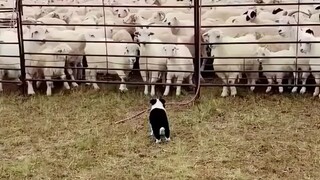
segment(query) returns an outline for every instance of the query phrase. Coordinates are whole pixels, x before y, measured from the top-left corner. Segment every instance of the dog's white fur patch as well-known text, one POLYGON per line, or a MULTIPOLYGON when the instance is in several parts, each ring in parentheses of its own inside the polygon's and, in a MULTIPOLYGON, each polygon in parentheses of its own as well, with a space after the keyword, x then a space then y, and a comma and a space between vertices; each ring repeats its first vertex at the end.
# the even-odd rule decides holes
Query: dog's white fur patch
POLYGON ((151 110, 152 110, 156 108, 165 110, 165 109, 162 103, 159 99, 156 99, 156 103, 151 106, 151 110))

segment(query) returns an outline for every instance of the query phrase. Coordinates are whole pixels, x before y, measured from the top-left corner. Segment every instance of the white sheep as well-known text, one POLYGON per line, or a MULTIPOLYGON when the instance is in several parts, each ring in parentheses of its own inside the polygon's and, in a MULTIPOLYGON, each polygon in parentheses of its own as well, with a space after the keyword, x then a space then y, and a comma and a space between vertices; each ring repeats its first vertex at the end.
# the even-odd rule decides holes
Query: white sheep
MULTIPOLYGON (((300 39, 301 35, 306 33, 310 34, 314 34, 314 32, 312 29, 305 27, 299 28, 301 27, 291 26, 279 26, 278 28, 278 32, 280 36, 282 36, 285 40, 294 42, 298 39, 300 39)), ((306 83, 307 79, 310 74, 309 70, 310 68, 309 62, 310 58, 298 58, 297 65, 296 65, 298 69, 301 69, 302 73, 298 73, 299 75, 295 76, 295 80, 294 78, 296 85, 298 82, 298 77, 301 77, 302 83, 304 86, 306 83)), ((286 16, 280 18, 278 22, 281 24, 293 24, 297 22, 291 17, 292 13, 290 15, 286 16)), ((294 52, 297 48, 297 44, 295 43, 294 44, 290 44, 289 46, 294 52)), ((306 87, 302 86, 301 90, 300 88, 300 93, 303 94, 306 92, 306 87)), ((292 91, 294 94, 297 90, 297 87, 293 87, 292 91)), ((303 56, 302 52, 298 51, 297 54, 299 56, 303 56)), ((292 54, 295 56, 296 54, 297 53, 292 54)))
MULTIPOLYGON (((54 77, 59 77, 63 80, 66 80, 66 75, 64 71, 65 64, 67 59, 67 55, 62 55, 64 54, 68 54, 72 51, 71 47, 67 44, 66 43, 62 43, 55 46, 48 46, 43 50, 40 52, 42 53, 57 54, 55 55, 31 55, 31 59, 26 60, 26 65, 29 66, 41 66, 41 68, 27 68, 27 73, 29 77, 34 76, 35 73, 38 78, 42 75, 43 75, 46 81, 47 89, 46 93, 48 97, 52 95, 53 82, 52 81, 53 76, 54 77), (52 68, 49 66, 53 66, 56 68, 52 68), (63 54, 61 55, 58 54, 63 54)), ((64 82, 64 86, 66 89, 70 89, 68 82, 64 82)), ((27 84, 31 84, 30 82, 27 84)))
MULTIPOLYGON (((299 41, 301 41, 299 48, 299 51, 302 53, 307 55, 308 56, 320 56, 319 49, 320 48, 318 43, 314 43, 312 42, 319 41, 320 37, 316 37, 311 34, 307 33, 303 33, 299 38, 299 41)), ((316 72, 319 71, 320 71, 320 63, 319 58, 310 58, 309 62, 311 70, 312 73, 315 79, 316 85, 313 95, 314 97, 319 95, 320 77, 320 72, 316 72)))
MULTIPOLYGON (((159 56, 159 58, 152 58, 140 57, 139 61, 140 69, 140 73, 142 78, 144 82, 156 83, 156 82, 159 78, 161 74, 160 71, 166 70, 166 58, 160 57, 163 56, 163 52, 160 50, 163 48, 163 44, 145 44, 145 42, 152 42, 161 43, 162 41, 154 36, 154 33, 149 28, 145 27, 139 27, 139 28, 135 33, 135 34, 137 38, 140 43, 140 56, 159 56)), ((153 96, 155 95, 155 85, 151 85, 151 90, 150 95, 153 96)), ((149 94, 149 86, 145 84, 144 94, 147 95, 149 94)))
MULTIPOLYGON (((222 80, 224 84, 229 84, 234 85, 241 71, 253 70, 256 71, 258 70, 259 65, 256 60, 252 59, 238 59, 244 57, 254 57, 256 51, 259 46, 256 44, 246 44, 245 46, 241 44, 231 44, 223 45, 213 44, 208 46, 211 48, 211 56, 214 56, 215 58, 213 63, 215 71, 226 71, 224 72, 215 72, 222 80), (234 59, 219 59, 219 57, 234 57, 234 59), (231 70, 235 72, 227 72, 231 70)), ((241 42, 250 42, 255 43, 257 41, 254 35, 250 34, 241 37, 235 38, 227 36, 224 36, 222 32, 218 30, 212 29, 202 35, 205 42, 210 43, 225 43, 232 42, 230 43, 241 42)), ((248 82, 251 86, 251 91, 255 90, 255 84, 258 77, 258 72, 247 72, 247 76, 248 82)), ((228 95, 228 87, 224 86, 221 96, 224 97, 228 95)), ((231 86, 230 88, 232 97, 236 95, 237 91, 235 87, 231 86)))
MULTIPOLYGON (((136 58, 139 47, 137 44, 119 43, 87 43, 85 50, 87 60, 88 68, 107 68, 105 69, 86 69, 86 79, 92 81, 96 81, 96 77, 98 72, 106 72, 109 74, 117 74, 120 78, 122 83, 124 83, 128 73, 127 72, 131 70, 136 60, 136 58), (89 55, 123 55, 128 57, 114 57, 92 56, 89 55)), ((127 91, 126 84, 120 84, 119 90, 123 92, 123 91, 127 91)), ((96 90, 100 89, 96 82, 91 84, 96 90)), ((112 41, 112 39, 107 39, 107 41, 112 41)), ((89 84, 91 83, 86 83, 89 84)))
MULTIPOLYGON (((17 44, 0 44, 0 55, 18 56, 16 57, 0 57, 0 81, 2 81, 5 74, 7 73, 8 78, 16 79, 16 80, 20 81, 19 77, 21 74, 20 70, 20 66, 19 49, 19 45, 17 44), (10 70, 6 70, 6 68, 8 69, 10 70), (16 69, 18 70, 13 70, 16 69)), ((7 30, 1 30, 0 33, 0 40, 4 43, 18 43, 18 40, 17 33, 13 31, 7 30)), ((0 92, 2 92, 3 91, 2 82, 0 82, 0 92)))
MULTIPOLYGON (((169 93, 170 89, 170 85, 167 84, 173 83, 172 82, 172 78, 177 78, 176 83, 181 85, 184 78, 188 78, 190 86, 191 84, 192 86, 192 78, 194 67, 191 53, 188 47, 184 45, 168 45, 168 44, 163 46, 164 55, 166 56, 170 56, 173 58, 168 58, 167 63, 167 69, 168 71, 166 77, 167 83, 164 94, 162 95, 167 96, 169 93), (174 72, 176 71, 191 71, 189 72, 174 72), (176 57, 187 57, 185 58, 174 58, 176 57)), ((177 86, 176 92, 176 96, 179 96, 181 93, 181 86, 177 86)))
MULTIPOLYGON (((288 77, 290 73, 290 72, 295 70, 295 62, 296 62, 295 58, 262 58, 258 60, 258 61, 262 63, 263 72, 267 79, 268 80, 268 84, 271 85, 274 79, 278 84, 279 85, 278 89, 281 94, 283 92, 282 81, 284 77, 288 77), (274 72, 269 72, 272 71, 274 72)), ((262 57, 267 57, 272 56, 270 57, 285 56, 293 56, 295 52, 291 49, 274 52, 269 51, 267 48, 259 47, 257 51, 257 56, 262 57)), ((268 86, 266 90, 266 94, 270 92, 272 88, 271 86, 268 86)))

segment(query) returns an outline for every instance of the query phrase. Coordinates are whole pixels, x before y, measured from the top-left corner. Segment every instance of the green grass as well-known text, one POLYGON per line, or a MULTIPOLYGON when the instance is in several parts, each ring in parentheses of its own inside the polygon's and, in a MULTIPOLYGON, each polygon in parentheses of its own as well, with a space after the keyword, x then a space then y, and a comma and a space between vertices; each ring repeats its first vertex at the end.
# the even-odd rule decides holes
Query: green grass
MULTIPOLYGON (((320 121, 319 98, 314 99, 307 95, 303 96, 295 95, 274 95, 254 94, 240 91, 241 97, 230 98, 219 98, 221 88, 206 88, 202 90, 201 98, 194 106, 183 108, 167 107, 171 125, 172 134, 170 143, 155 144, 148 135, 147 114, 121 124, 113 123, 134 114, 147 107, 149 99, 145 97, 139 92, 130 91, 123 95, 113 90, 103 90, 99 92, 80 90, 65 94, 59 93, 55 94, 51 97, 40 95, 26 99, 14 94, 0 96, 0 179, 164 179, 291 179, 320 179, 320 121)), ((191 99, 191 95, 181 98, 167 97, 168 102, 191 99)))

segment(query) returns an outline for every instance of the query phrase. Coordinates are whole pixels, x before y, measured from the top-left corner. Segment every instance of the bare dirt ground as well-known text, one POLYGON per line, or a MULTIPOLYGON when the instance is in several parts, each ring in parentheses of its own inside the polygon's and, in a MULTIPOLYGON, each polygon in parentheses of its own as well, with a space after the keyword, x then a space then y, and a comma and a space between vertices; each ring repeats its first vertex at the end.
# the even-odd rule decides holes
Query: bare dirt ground
MULTIPOLYGON (((184 108, 168 107, 172 133, 172 139, 171 143, 155 144, 148 135, 147 114, 122 124, 113 123, 148 107, 149 98, 143 96, 140 88, 129 88, 129 92, 122 94, 117 92, 117 87, 109 87, 97 92, 85 88, 71 92, 56 92, 51 98, 40 94, 30 98, 19 97, 16 92, 10 92, 0 96, 0 179, 164 179, 315 179, 320 179, 320 100, 307 95, 266 95, 262 93, 250 93, 244 89, 239 89, 239 97, 231 98, 220 98, 221 88, 202 88, 200 100, 193 106, 184 108)), ((169 102, 191 99, 192 95, 186 95, 179 98, 171 96, 165 99, 169 102)))

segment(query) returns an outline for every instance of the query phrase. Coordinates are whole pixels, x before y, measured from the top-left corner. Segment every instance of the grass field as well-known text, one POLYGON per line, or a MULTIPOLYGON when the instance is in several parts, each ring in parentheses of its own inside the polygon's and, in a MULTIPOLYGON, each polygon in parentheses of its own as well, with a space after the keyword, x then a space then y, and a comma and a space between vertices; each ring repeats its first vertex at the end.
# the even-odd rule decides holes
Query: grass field
MULTIPOLYGON (((118 93, 114 90, 96 92, 88 90, 77 91, 70 93, 58 93, 51 97, 40 95, 26 99, 13 93, 0 97, 0 179, 142 179, 285 179, 320 179, 320 100, 311 98, 310 94, 305 96, 284 94, 278 95, 251 94, 245 91, 240 92, 241 97, 231 98, 220 98, 220 88, 204 88, 200 100, 193 106, 184 108, 168 107, 172 132, 171 143, 155 144, 148 135, 147 114, 121 124, 114 124, 114 122, 134 114, 148 106, 149 99, 138 93, 130 92, 123 94, 118 93)), ((190 95, 178 99, 171 97, 167 98, 168 102, 190 99, 190 95)))

